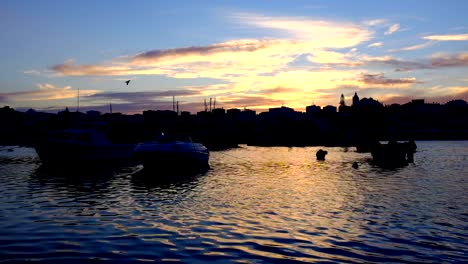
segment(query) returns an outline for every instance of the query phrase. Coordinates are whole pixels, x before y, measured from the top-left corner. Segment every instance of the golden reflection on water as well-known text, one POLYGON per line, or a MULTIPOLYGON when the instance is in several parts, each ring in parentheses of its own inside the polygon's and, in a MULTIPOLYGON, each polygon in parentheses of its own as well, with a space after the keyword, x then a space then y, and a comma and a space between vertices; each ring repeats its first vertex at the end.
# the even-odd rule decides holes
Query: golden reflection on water
MULTIPOLYGON (((362 154, 340 148, 321 148, 329 151, 325 161, 316 161, 315 154, 319 147, 290 148, 284 147, 253 147, 249 146, 211 153, 210 170, 183 180, 160 182, 158 174, 141 174, 141 166, 125 168, 109 174, 93 173, 82 175, 49 174, 27 156, 28 162, 18 170, 9 161, 0 166, 0 170, 15 174, 4 174, 1 203, 3 210, 17 213, 5 215, 9 220, 0 223, 21 234, 28 234, 27 239, 18 234, 16 238, 27 245, 32 237, 39 237, 53 248, 59 244, 66 252, 75 253, 74 246, 86 247, 87 252, 95 252, 102 248, 115 255, 134 257, 143 252, 144 259, 192 261, 223 259, 266 260, 291 259, 310 262, 324 260, 362 262, 376 262, 380 259, 366 259, 369 250, 389 262, 394 262, 403 256, 407 261, 412 253, 441 256, 455 248, 467 248, 459 239, 460 230, 466 230, 466 214, 461 213, 468 205, 464 196, 467 180, 459 175, 461 170, 467 166, 467 148, 462 146, 444 155, 433 155, 435 145, 423 145, 416 155, 415 164, 396 170, 384 170, 373 167, 369 162, 370 154, 362 154), (437 174, 447 168, 448 164, 456 169, 446 171, 448 177, 437 174), (435 245, 437 250, 428 251, 427 245, 435 245), (353 162, 359 162, 359 169, 352 168, 353 162)), ((447 151, 446 145, 440 145, 439 152, 447 151)))

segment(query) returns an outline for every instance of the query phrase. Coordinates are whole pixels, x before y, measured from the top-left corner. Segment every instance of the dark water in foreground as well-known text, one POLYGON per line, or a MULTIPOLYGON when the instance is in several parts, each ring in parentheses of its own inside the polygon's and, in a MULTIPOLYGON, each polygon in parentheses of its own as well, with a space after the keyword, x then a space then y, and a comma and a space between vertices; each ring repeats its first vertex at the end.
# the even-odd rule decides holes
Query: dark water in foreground
POLYGON ((160 182, 147 179, 157 175, 143 174, 140 166, 112 169, 98 169, 81 172, 74 170, 53 172, 42 166, 33 149, 19 148, 9 151, 5 148, 0 148, 0 263, 9 262, 41 261, 45 263, 91 263, 105 261, 119 263, 157 261, 270 263, 275 262, 328 262, 351 263, 376 262, 421 263, 445 263, 468 262, 468 142, 419 142, 414 164, 397 170, 382 170, 369 164, 370 155, 355 153, 354 149, 326 148, 329 153, 325 162, 316 162, 315 157, 316 147, 304 148, 276 148, 248 147, 211 153, 211 169, 205 173, 181 180, 160 182), (361 162, 357 170, 351 167, 353 161, 361 162))

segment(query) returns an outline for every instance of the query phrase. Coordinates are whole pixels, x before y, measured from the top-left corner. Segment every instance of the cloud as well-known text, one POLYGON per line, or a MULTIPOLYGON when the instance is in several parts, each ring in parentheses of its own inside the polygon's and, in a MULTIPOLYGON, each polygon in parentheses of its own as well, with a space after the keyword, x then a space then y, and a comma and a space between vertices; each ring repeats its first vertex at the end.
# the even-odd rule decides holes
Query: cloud
POLYGON ((467 41, 468 39, 468 34, 453 34, 449 35, 432 35, 423 37, 423 39, 438 41, 467 41))
POLYGON ((376 43, 372 43, 367 46, 369 47, 379 47, 383 46, 383 43, 381 42, 374 42, 376 43))
POLYGON ((383 73, 375 74, 365 73, 361 73, 358 79, 358 80, 366 85, 381 86, 401 86, 405 87, 416 83, 421 83, 416 80, 416 78, 402 78, 396 79, 386 78, 383 73))
POLYGON ((31 70, 27 70, 23 71, 24 74, 35 75, 40 75, 40 71, 32 69, 31 70))
POLYGON ((365 63, 369 65, 386 65, 396 67, 395 71, 401 72, 406 71, 424 69, 434 69, 443 68, 460 67, 464 67, 468 66, 468 53, 459 53, 457 54, 437 54, 433 56, 429 59, 422 59, 415 61, 409 61, 397 59, 389 56, 377 57, 365 56, 361 56, 361 60, 365 63))
MULTIPOLYGON (((0 97, 3 97, 5 101, 34 101, 57 100, 62 99, 77 98, 77 90, 72 90, 71 86, 57 87, 51 84, 46 83, 44 84, 37 84, 38 90, 26 91, 15 92, 5 93, 0 93, 0 97)), ((91 90, 81 89, 80 92, 80 96, 88 96, 94 94, 98 92, 97 90, 91 90)))
POLYGON ((251 91, 251 93, 255 94, 270 95, 275 94, 297 92, 302 91, 301 89, 295 88, 277 87, 276 88, 260 89, 262 90, 255 91, 251 91))
POLYGON ((277 32, 286 34, 286 38, 306 41, 310 43, 316 48, 340 48, 351 47, 356 45, 371 38, 371 32, 365 28, 348 22, 339 22, 296 17, 272 17, 248 13, 240 13, 233 16, 234 19, 240 23, 262 28, 273 30, 273 33, 277 32))
POLYGON ((376 19, 372 20, 366 20, 362 22, 364 24, 370 26, 375 26, 380 25, 386 23, 386 20, 384 19, 376 19))
POLYGON ((433 44, 434 42, 432 41, 431 41, 424 43, 405 47, 395 50, 390 50, 393 51, 410 51, 422 49, 427 47, 433 44))
POLYGON ((272 40, 240 40, 236 41, 232 41, 214 44, 206 46, 196 46, 184 48, 179 48, 163 50, 153 50, 142 53, 135 56, 131 59, 131 62, 140 63, 152 63, 164 60, 177 58, 180 57, 185 57, 194 56, 198 59, 214 54, 221 53, 253 52, 262 49, 264 49, 272 45, 278 44, 278 41, 272 40))
POLYGON ((393 26, 392 24, 384 34, 385 35, 390 35, 396 32, 400 29, 400 24, 393 24, 393 26))
POLYGON ((56 65, 50 69, 61 75, 72 76, 115 76, 160 75, 178 79, 197 78, 208 78, 217 79, 226 83, 232 83, 252 77, 271 76, 282 71, 287 71, 298 57, 310 55, 309 61, 321 64, 355 66, 356 63, 347 59, 350 55, 333 51, 329 49, 344 48, 350 48, 370 39, 373 33, 363 26, 346 22, 319 20, 313 20, 301 17, 271 17, 254 14, 238 13, 230 17, 237 23, 259 29, 266 37, 257 39, 240 39, 216 43, 210 45, 150 50, 131 56, 116 58, 109 63, 95 64, 77 64, 72 60, 56 65))
POLYGON ((365 55, 360 58, 363 62, 365 64, 370 66, 381 65, 395 67, 395 71, 400 72, 413 70, 420 69, 431 69, 432 67, 426 62, 409 61, 397 59, 390 56, 386 56, 374 57, 365 55))
POLYGON ((93 101, 94 100, 118 100, 135 103, 152 102, 159 98, 170 97, 174 96, 181 97, 197 95, 200 95, 200 93, 196 91, 186 90, 169 90, 165 91, 151 91, 129 92, 112 92, 100 93, 92 94, 83 98, 83 100, 93 101))
POLYGON ((307 57, 308 60, 315 63, 332 65, 355 66, 360 65, 361 63, 351 60, 348 59, 353 56, 353 50, 349 53, 342 53, 338 52, 319 49, 316 50, 312 51, 311 55, 307 57))
POLYGON ((110 76, 127 75, 131 74, 130 68, 122 66, 114 66, 92 65, 77 65, 73 60, 69 60, 61 64, 56 65, 50 68, 51 70, 60 74, 68 76, 110 76))
POLYGON ((464 67, 468 66, 468 53, 462 53, 458 54, 439 54, 432 57, 430 61, 431 66, 435 68, 452 67, 464 67))

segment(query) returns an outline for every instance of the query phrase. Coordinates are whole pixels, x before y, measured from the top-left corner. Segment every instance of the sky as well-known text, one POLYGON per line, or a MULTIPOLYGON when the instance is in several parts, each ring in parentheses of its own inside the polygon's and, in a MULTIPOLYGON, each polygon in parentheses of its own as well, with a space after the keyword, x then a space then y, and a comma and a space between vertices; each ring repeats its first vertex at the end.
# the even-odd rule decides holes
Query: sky
POLYGON ((377 1, 318 0, 264 1, 185 1, 101 0, 97 1, 1 0, 0 5, 0 106, 9 106, 21 111, 31 108, 39 111, 58 112, 67 107, 71 110, 109 112, 111 103, 113 111, 131 114, 149 110, 172 110, 174 100, 178 101, 180 110, 194 113, 204 109, 204 101, 216 100, 216 107, 250 109, 261 112, 273 107, 287 106, 303 112, 308 105, 338 105, 342 93, 349 105, 355 92, 361 97, 371 97, 385 104, 404 103, 417 99, 441 103, 456 99, 468 100, 468 1, 456 0, 432 1, 407 0, 377 1))

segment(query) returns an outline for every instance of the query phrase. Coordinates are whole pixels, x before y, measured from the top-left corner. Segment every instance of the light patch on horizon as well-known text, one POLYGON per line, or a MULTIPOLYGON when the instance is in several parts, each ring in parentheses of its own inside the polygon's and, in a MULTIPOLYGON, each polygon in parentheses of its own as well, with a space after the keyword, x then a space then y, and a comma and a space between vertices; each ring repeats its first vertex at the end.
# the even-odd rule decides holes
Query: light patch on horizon
POLYGON ((389 104, 395 103, 402 104, 410 102, 413 99, 425 99, 426 102, 434 102, 445 103, 452 100, 459 99, 468 101, 468 87, 460 86, 446 86, 438 85, 436 86, 420 88, 416 88, 409 90, 402 91, 398 93, 387 93, 381 95, 381 99, 384 103, 389 104))
POLYGON ((438 41, 468 41, 468 34, 451 34, 449 35, 432 35, 423 37, 423 39, 438 41))
POLYGON ((384 32, 384 35, 390 35, 396 32, 400 29, 400 24, 394 24, 390 26, 387 31, 384 32))

